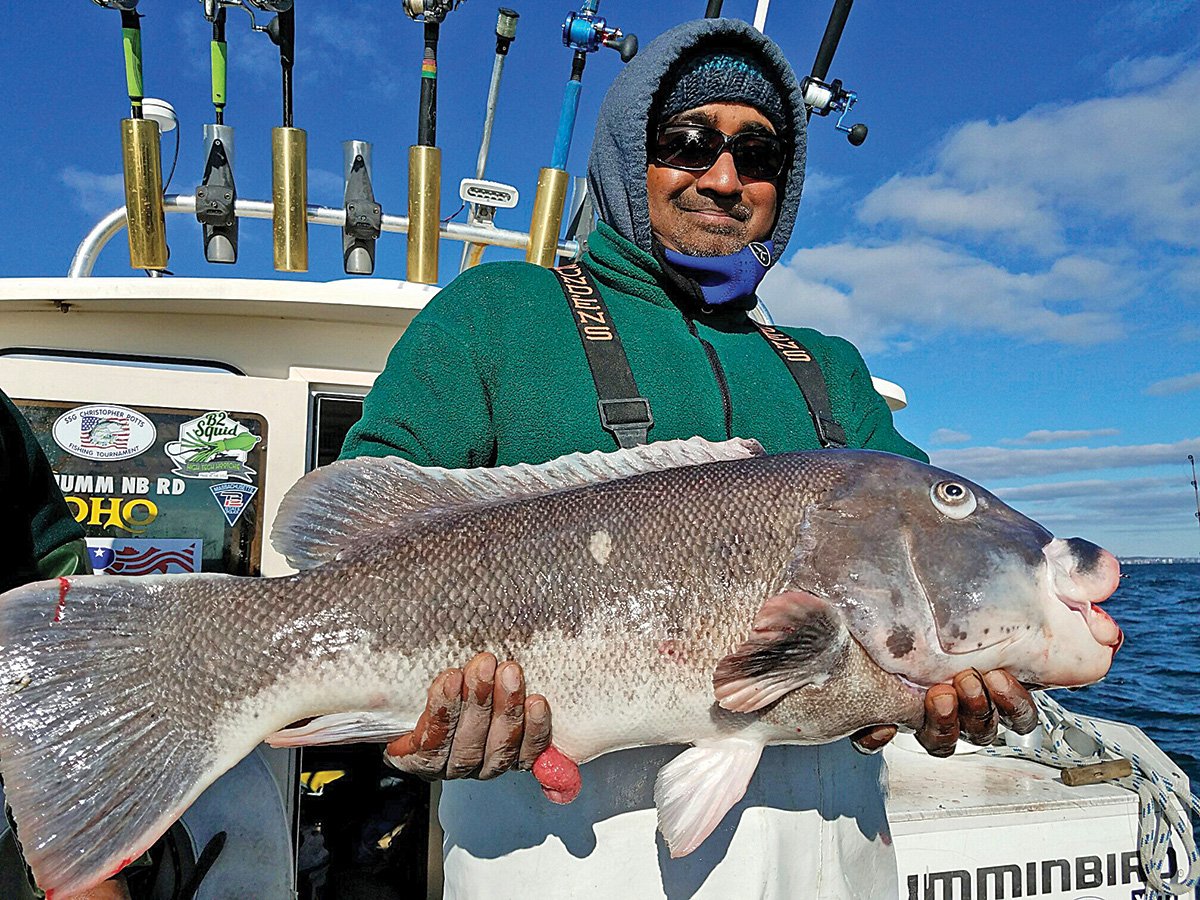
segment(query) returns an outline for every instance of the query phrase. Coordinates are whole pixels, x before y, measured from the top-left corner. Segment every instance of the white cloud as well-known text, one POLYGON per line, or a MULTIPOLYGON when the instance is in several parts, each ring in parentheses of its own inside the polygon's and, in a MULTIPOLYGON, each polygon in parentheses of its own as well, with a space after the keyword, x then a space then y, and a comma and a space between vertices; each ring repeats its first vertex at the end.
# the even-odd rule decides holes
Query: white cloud
POLYGON ((68 166, 60 172, 60 181, 74 192, 76 201, 85 212, 94 216, 104 215, 125 204, 124 187, 124 179, 121 173, 111 174, 95 173, 84 170, 76 166, 68 166))
POLYGON ((1089 430, 1034 430, 1029 432, 1021 438, 1000 440, 1002 444, 1014 445, 1023 445, 1070 441, 1080 441, 1102 436, 1113 436, 1119 434, 1119 429, 1111 428, 1102 428, 1089 430))
POLYGON ((837 194, 846 184, 848 180, 845 176, 836 175, 830 172, 807 166, 805 174, 802 195, 802 204, 815 204, 820 203, 837 194))
POLYGON ((865 198, 858 211, 860 221, 873 225, 888 221, 902 222, 922 232, 941 235, 964 234, 977 239, 995 235, 1014 245, 1045 252, 1063 249, 1062 226, 1055 213, 1040 207, 1041 201, 1037 193, 1023 185, 990 185, 968 188, 954 184, 943 174, 918 177, 895 176, 865 198))
POLYGON ((929 338, 944 330, 991 331, 1032 341, 1058 341, 1071 344, 1091 344, 1117 338, 1122 333, 1117 315, 1103 308, 1061 312, 1054 304, 1074 301, 1094 307, 1098 298, 1113 306, 1126 296, 1127 281, 1118 268, 1099 260, 1065 257, 1038 272, 1015 272, 956 247, 928 240, 908 240, 871 246, 842 243, 800 250, 766 277, 760 292, 777 320, 785 324, 799 322, 849 338, 868 353, 905 338, 929 338))
POLYGON ((998 488, 995 492, 1001 499, 1011 503, 1034 503, 1055 502, 1070 498, 1094 498, 1101 495, 1117 495, 1127 500, 1135 494, 1142 494, 1175 485, 1174 479, 1160 478, 1136 478, 1117 481, 1096 479, 1079 481, 1044 483, 1014 487, 998 488))
POLYGON ((1149 87, 1158 83, 1175 74, 1189 61, 1191 54, 1184 52, 1171 55, 1161 55, 1138 58, 1125 57, 1110 67, 1106 77, 1110 85, 1117 90, 1128 90, 1149 87))
POLYGON ((1012 121, 968 123, 951 135, 937 156, 937 169, 956 185, 975 189, 997 185, 1031 192, 1045 208, 1051 206, 1062 216, 1074 212, 1078 229, 1085 232, 1097 222, 1120 222, 1134 227, 1141 239, 1154 238, 1179 247, 1200 248, 1200 119, 1194 115, 1195 98, 1200 91, 1200 65, 1193 65, 1153 92, 1138 91, 1066 105, 1038 107, 1012 121))
POLYGON ((1200 372, 1196 372, 1185 375, 1166 379, 1153 383, 1146 388, 1145 393, 1149 395, 1160 396, 1175 394, 1197 389, 1200 389, 1200 372))
POLYGON ((998 447, 983 447, 936 451, 932 455, 935 464, 983 483, 1004 478, 1046 476, 1063 473, 1107 469, 1138 468, 1157 465, 1181 463, 1188 454, 1200 454, 1200 437, 1173 443, 1102 447, 1098 448, 1074 447, 1055 449, 1014 449, 998 447))
POLYGON ((939 428, 932 432, 930 436, 930 442, 936 444, 944 444, 963 443, 971 440, 971 435, 963 432, 945 428, 939 428))
MULTIPOLYGON (((1032 342, 1048 341, 1089 345, 1122 336, 1121 307, 1168 285, 1200 295, 1200 116, 1194 115, 1195 96, 1200 96, 1200 64, 1191 64, 1154 89, 1036 108, 1010 121, 970 121, 950 133, 934 155, 929 171, 897 173, 866 196, 856 209, 860 228, 841 242, 798 251, 768 276, 761 293, 781 322, 802 322, 847 336, 871 352, 936 337, 940 332, 995 333, 1032 342)), ((1133 73, 1137 60, 1128 60, 1125 69, 1133 73)), ((1142 78, 1157 64, 1147 60, 1142 78)))

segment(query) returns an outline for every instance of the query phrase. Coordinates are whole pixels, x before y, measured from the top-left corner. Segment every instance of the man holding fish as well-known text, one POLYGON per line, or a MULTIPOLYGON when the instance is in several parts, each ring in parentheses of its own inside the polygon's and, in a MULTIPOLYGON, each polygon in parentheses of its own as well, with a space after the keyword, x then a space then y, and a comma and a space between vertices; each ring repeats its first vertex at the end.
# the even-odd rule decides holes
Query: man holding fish
MULTIPOLYGON (((589 164, 589 183, 601 217, 581 266, 554 273, 522 263, 492 264, 464 273, 429 303, 396 346, 343 450, 343 457, 400 455, 421 465, 453 468, 540 463, 568 453, 689 437, 757 439, 770 454, 836 445, 880 450, 927 461, 896 429, 854 346, 808 329, 760 329, 748 318, 760 280, 785 250, 796 216, 804 174, 806 115, 796 78, 777 45, 737 19, 687 22, 660 37, 624 68, 602 105, 589 164)), ((742 800, 702 848, 682 859, 668 859, 656 843, 653 774, 678 751, 661 747, 613 752, 582 767, 582 782, 568 759, 557 775, 538 774, 546 794, 571 806, 551 806, 530 778, 490 779, 512 768, 529 769, 551 743, 551 707, 541 694, 527 695, 521 665, 483 653, 436 678, 417 729, 388 746, 397 767, 429 779, 467 779, 443 787, 446 897, 491 898, 527 896, 534 883, 543 896, 893 898, 899 893, 883 802, 881 748, 897 731, 891 724, 860 731, 852 743, 768 748, 742 800)), ((960 734, 976 744, 993 741, 999 719, 1024 734, 1037 724, 1031 697, 1008 672, 968 670, 927 690, 918 741, 933 755, 950 756, 960 734)))
POLYGON ((932 466, 898 434, 855 349, 811 330, 760 328, 746 316, 763 273, 782 253, 794 221, 803 173, 805 113, 794 77, 775 45, 740 21, 686 23, 663 36, 619 76, 603 106, 589 169, 602 220, 582 263, 555 271, 507 262, 473 269, 436 296, 402 336, 345 447, 348 458, 305 475, 281 502, 270 540, 297 573, 262 579, 215 574, 58 577, 0 595, 0 768, 28 864, 50 900, 98 886, 151 846, 212 782, 264 741, 279 747, 383 741, 401 768, 447 781, 439 812, 446 835, 445 889, 450 897, 896 897, 880 759, 854 750, 876 750, 905 724, 931 753, 948 756, 959 733, 986 743, 1003 717, 1023 732, 1036 724, 1024 682, 1054 687, 1092 683, 1108 672, 1122 632, 1097 605, 1115 590, 1120 569, 1114 556, 1081 539, 1060 540, 974 483, 932 466), (492 777, 523 766, 534 776, 492 777))

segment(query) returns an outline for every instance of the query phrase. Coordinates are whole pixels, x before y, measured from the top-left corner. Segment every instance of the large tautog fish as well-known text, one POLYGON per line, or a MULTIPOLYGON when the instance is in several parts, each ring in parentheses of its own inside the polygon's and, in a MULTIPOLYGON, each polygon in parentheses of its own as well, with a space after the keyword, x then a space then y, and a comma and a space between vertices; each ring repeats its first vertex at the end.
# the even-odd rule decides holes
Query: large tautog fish
POLYGON ((827 742, 874 723, 920 724, 923 689, 966 668, 1006 668, 1025 682, 1049 686, 1089 684, 1106 674, 1122 633, 1096 606, 1118 584, 1117 560, 1085 540, 1059 540, 988 492, 955 475, 905 458, 867 451, 827 451, 765 456, 754 442, 691 440, 496 470, 423 469, 398 459, 365 459, 335 464, 303 478, 284 501, 273 538, 300 573, 261 580, 218 575, 70 578, 23 587, 0 597, 0 765, 28 861, 40 885, 51 892, 80 890, 108 876, 149 845, 208 785, 264 739, 287 745, 388 739, 412 729, 433 676, 483 650, 522 662, 530 687, 546 694, 554 712, 554 750, 577 763, 631 745, 693 743, 659 773, 656 791, 661 828, 674 856, 696 848, 743 793, 765 744, 827 742))

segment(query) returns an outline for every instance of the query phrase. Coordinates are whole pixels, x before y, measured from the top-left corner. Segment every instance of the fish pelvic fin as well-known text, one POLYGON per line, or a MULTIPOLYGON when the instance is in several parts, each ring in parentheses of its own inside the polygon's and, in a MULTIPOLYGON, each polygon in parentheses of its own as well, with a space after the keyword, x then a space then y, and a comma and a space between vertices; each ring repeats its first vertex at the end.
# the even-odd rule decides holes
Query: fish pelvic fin
POLYGON ((415 722, 402 720, 398 714, 389 714, 369 711, 329 714, 316 717, 302 724, 282 729, 266 737, 263 741, 273 747, 293 747, 338 745, 365 742, 390 742, 396 738, 413 730, 415 722))
POLYGON ((750 635, 737 649, 719 662, 713 678, 716 699, 723 709, 736 712, 750 712, 761 710, 790 692, 806 685, 824 683, 847 653, 850 637, 840 613, 827 602, 805 591, 789 590, 768 599, 756 615, 750 635))
POLYGON ((284 497, 271 534, 272 545, 297 569, 310 568, 336 558, 338 554, 370 535, 391 531, 425 515, 520 499, 671 468, 764 455, 764 450, 757 441, 738 439, 714 443, 698 437, 687 440, 664 441, 616 451, 569 454, 536 466, 527 464, 490 468, 454 469, 418 466, 399 457, 361 458, 336 462, 307 474, 284 497))
POLYGON ((730 809, 743 797, 761 757, 763 745, 745 738, 735 737, 697 745, 684 751, 659 771, 654 791, 659 826, 672 858, 677 858, 690 854, 716 829, 730 809))
POLYGON ((202 697, 189 709, 170 701, 172 659, 153 649, 164 644, 154 623, 173 590, 184 584, 230 578, 218 575, 171 576, 81 576, 29 584, 0 596, 0 761, 6 798, 13 812, 22 849, 37 882, 48 896, 72 895, 107 879, 145 851, 219 774, 213 766, 220 749, 213 746, 212 721, 202 697))

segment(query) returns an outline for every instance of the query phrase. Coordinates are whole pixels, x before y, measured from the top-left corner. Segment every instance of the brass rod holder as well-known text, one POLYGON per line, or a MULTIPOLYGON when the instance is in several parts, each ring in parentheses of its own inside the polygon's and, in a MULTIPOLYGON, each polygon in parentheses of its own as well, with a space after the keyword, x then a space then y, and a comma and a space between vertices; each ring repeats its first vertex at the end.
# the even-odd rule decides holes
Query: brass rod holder
POLYGON ((409 180, 408 201, 409 223, 407 254, 407 281, 435 285, 438 279, 441 154, 437 146, 414 145, 409 150, 409 180))
POLYGON ((568 172, 562 169, 546 167, 540 170, 530 229, 530 238, 526 257, 527 261, 543 267, 554 267, 556 263, 556 253, 564 206, 570 179, 568 172))
POLYGON ((304 272, 308 271, 307 198, 307 144, 305 130, 289 127, 277 127, 272 129, 273 173, 273 212, 274 268, 279 271, 304 272))
POLYGON ((131 265, 136 269, 163 270, 168 265, 168 255, 162 188, 161 156, 158 123, 146 118, 128 118, 121 121, 121 136, 126 206, 131 265))

